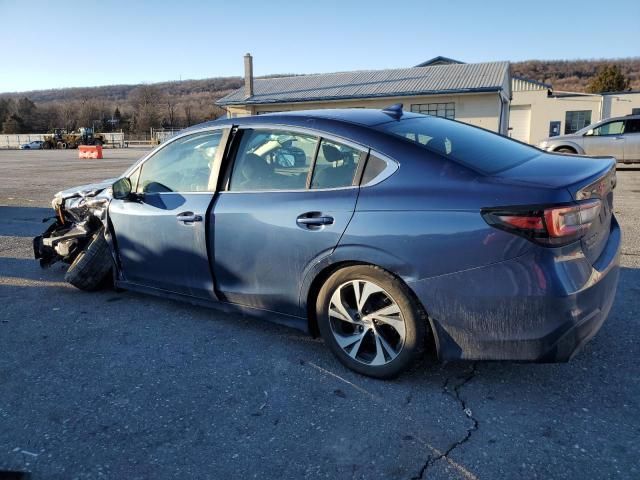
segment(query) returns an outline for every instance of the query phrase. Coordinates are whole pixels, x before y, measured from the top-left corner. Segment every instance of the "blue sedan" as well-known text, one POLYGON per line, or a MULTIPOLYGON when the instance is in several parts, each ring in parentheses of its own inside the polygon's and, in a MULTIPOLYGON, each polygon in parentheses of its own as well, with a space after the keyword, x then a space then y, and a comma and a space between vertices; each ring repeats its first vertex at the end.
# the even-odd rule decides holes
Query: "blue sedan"
POLYGON ((112 279, 116 287, 247 312, 318 334, 342 363, 361 374, 382 378, 395 377, 431 349, 441 359, 567 361, 600 329, 611 308, 618 281, 621 231, 612 212, 616 162, 610 157, 590 158, 553 154, 453 120, 403 112, 400 104, 384 110, 353 109, 294 112, 214 121, 189 128, 151 152, 117 179, 60 192, 52 202, 58 218, 34 243, 35 255, 44 267, 60 260, 70 263, 65 279, 81 289, 94 290, 112 279))

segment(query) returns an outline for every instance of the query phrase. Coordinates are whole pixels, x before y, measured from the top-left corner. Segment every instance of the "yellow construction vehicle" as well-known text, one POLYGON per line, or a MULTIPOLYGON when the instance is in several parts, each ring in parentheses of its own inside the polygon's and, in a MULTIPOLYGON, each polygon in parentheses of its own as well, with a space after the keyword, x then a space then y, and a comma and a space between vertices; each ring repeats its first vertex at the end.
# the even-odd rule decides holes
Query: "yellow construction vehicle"
POLYGON ((105 143, 105 139, 103 135, 94 133, 93 128, 86 127, 88 128, 81 128, 70 133, 63 129, 54 129, 53 134, 45 135, 44 140, 43 148, 48 149, 74 149, 81 145, 93 145, 100 146, 105 143))

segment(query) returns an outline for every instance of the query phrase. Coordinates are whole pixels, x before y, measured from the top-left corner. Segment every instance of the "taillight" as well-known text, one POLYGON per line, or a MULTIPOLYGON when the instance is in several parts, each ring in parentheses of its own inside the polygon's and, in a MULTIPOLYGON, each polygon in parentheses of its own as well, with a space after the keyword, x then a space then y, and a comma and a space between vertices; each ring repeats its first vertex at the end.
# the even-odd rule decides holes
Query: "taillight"
POLYGON ((489 209, 482 210, 483 217, 490 225, 528 238, 539 243, 552 246, 567 244, 580 238, 590 227, 593 221, 598 217, 602 202, 596 198, 573 205, 553 206, 541 208, 521 207, 489 209))

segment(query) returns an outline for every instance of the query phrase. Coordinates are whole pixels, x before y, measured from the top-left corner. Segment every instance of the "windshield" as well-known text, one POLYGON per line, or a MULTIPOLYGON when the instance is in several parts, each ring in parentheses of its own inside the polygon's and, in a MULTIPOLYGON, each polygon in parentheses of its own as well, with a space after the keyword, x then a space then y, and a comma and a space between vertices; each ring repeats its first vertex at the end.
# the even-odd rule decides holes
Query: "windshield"
POLYGON ((474 127, 458 122, 430 116, 419 117, 415 117, 395 122, 391 122, 380 125, 374 128, 400 137, 417 144, 433 152, 463 164, 473 169, 486 174, 493 174, 513 167, 539 155, 540 150, 480 128, 474 127))

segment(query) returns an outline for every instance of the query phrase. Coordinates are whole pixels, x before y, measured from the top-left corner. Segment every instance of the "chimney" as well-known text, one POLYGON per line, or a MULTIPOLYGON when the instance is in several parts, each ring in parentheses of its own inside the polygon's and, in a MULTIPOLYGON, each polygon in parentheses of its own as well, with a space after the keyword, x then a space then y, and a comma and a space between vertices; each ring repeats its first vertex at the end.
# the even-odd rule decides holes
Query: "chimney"
POLYGON ((245 87, 245 98, 247 99, 253 96, 254 92, 253 87, 253 64, 252 57, 248 52, 244 57, 244 69, 245 71, 244 75, 245 87))

